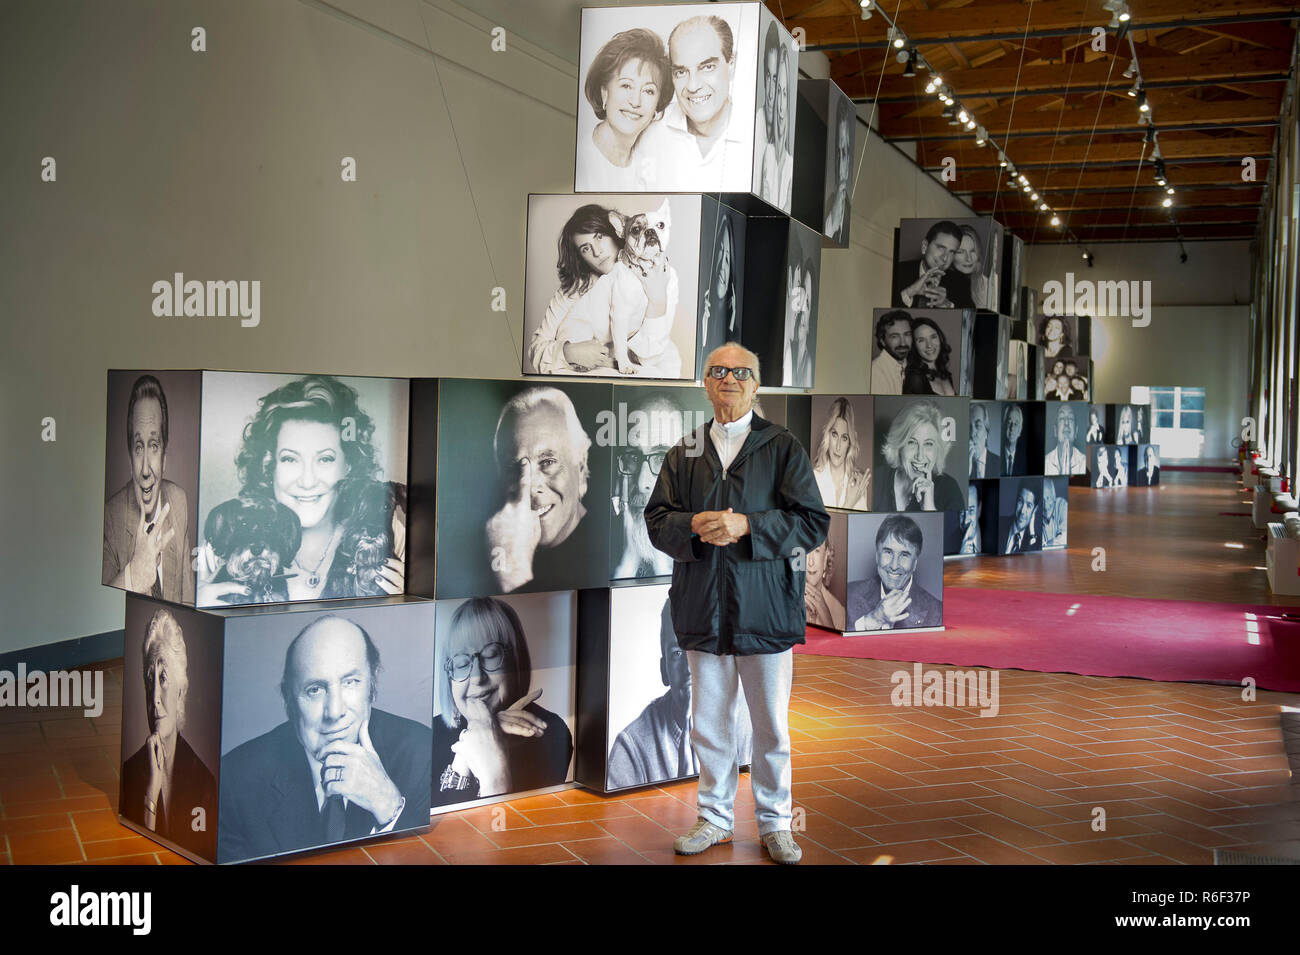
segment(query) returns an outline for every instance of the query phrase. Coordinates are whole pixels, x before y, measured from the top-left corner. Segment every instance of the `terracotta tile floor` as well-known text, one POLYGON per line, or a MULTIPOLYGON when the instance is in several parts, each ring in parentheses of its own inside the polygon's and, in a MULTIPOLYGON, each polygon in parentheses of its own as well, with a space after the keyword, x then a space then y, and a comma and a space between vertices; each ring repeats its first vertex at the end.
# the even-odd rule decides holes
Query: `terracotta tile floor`
MULTIPOLYGON (((910 664, 797 656, 792 722, 796 822, 807 863, 844 864, 980 863, 997 864, 1210 864, 1215 847, 1300 858, 1300 719, 1300 696, 1270 693, 1245 703, 1238 688, 1002 670, 999 715, 983 719, 975 709, 894 707, 890 674, 910 664), (1106 828, 1093 830, 1101 808, 1106 828)), ((694 822, 694 783, 681 783, 607 798, 578 789, 440 816, 427 833, 295 857, 293 864, 644 864, 767 863, 752 817, 753 799, 745 776, 740 788, 736 842, 691 859, 673 856, 671 838, 694 822)), ((87 720, 74 711, 0 710, 0 862, 166 864, 186 861, 116 823, 121 662, 106 664, 106 707, 99 719, 87 720)))
MULTIPOLYGON (((1001 670, 999 715, 982 719, 974 709, 894 707, 890 674, 911 664, 797 655, 791 715, 797 835, 808 863, 1209 864, 1216 848, 1300 858, 1300 695, 1265 693, 1246 703, 1239 688, 1001 670)), ((1169 472, 1168 487, 1103 495, 1072 489, 1072 535, 1085 558, 1091 538, 1123 539, 1134 563, 1131 574, 1075 574, 1053 554, 1025 560, 986 559, 948 564, 944 573, 950 584, 1073 592, 1105 579, 1111 593, 1179 599, 1270 600, 1262 573, 1248 569, 1263 562, 1262 545, 1242 516, 1244 492, 1229 475, 1169 472), (1250 546, 1233 552, 1214 542, 1244 537, 1250 546)), ((766 862, 753 819, 748 777, 741 780, 736 842, 690 859, 672 855, 672 838, 695 821, 693 782, 604 797, 578 789, 439 816, 427 833, 299 856, 291 862, 313 864, 686 864, 766 862)), ((0 709, 0 863, 174 863, 186 861, 116 823, 122 663, 106 663, 105 710, 97 720, 85 720, 77 711, 0 709)))

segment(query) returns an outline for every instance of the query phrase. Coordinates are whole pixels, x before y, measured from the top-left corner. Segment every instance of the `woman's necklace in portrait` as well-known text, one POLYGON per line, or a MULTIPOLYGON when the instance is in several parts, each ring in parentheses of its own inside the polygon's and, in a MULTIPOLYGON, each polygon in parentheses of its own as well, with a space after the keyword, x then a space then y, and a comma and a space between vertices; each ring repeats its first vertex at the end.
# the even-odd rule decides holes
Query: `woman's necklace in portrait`
POLYGON ((293 563, 307 578, 308 586, 314 590, 320 585, 320 570, 333 551, 342 527, 337 527, 331 535, 315 567, 309 569, 296 558, 293 563))

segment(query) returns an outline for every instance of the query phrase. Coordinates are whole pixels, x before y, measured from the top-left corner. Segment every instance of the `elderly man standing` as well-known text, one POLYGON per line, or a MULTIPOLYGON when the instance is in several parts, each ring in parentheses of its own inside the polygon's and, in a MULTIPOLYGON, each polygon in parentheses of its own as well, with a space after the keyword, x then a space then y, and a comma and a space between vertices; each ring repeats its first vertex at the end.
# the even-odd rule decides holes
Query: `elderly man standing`
POLYGON ((793 645, 805 642, 804 574, 798 560, 824 542, 830 523, 806 452, 789 431, 753 413, 754 398, 760 383, 757 356, 737 343, 727 343, 708 355, 705 386, 716 416, 696 436, 704 454, 689 455, 683 442, 670 449, 644 514, 652 543, 675 559, 670 601, 678 645, 687 652, 693 687, 691 737, 700 765, 697 823, 674 843, 675 852, 689 856, 732 839, 738 772, 736 759, 734 707, 742 685, 751 718, 753 741, 751 772, 759 834, 770 856, 779 863, 796 864, 802 855, 791 834, 791 775, 788 718, 793 645))

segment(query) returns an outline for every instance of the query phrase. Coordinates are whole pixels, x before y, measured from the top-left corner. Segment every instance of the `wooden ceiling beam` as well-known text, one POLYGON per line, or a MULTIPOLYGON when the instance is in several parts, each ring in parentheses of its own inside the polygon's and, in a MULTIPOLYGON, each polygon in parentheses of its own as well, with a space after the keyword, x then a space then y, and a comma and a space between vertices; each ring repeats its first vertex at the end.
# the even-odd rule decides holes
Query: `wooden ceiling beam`
MULTIPOLYGON (((1100 60, 1066 66, 1058 64, 1041 65, 976 67, 966 70, 948 70, 943 73, 944 82, 963 100, 982 96, 1019 95, 1033 91, 1096 91, 1109 88, 1121 93, 1132 84, 1122 76, 1129 61, 1100 60)), ((1264 50, 1248 57, 1221 53, 1188 55, 1141 62, 1146 88, 1199 86, 1207 83, 1285 79, 1290 68, 1290 54, 1264 50)), ((921 71, 915 78, 901 77, 902 67, 895 65, 879 80, 880 58, 847 53, 831 61, 831 77, 851 98, 875 97, 879 81, 879 100, 935 99, 924 91, 929 75, 921 71), (865 67, 870 73, 869 81, 859 71, 865 67)))
MULTIPOLYGON (((1121 143, 1093 143, 1090 148, 1082 145, 1039 144, 1019 145, 1008 154, 1013 162, 1027 167, 1035 164, 1078 167, 1086 163, 1137 162, 1144 152, 1141 139, 1127 138, 1121 143)), ((1261 158, 1271 156, 1274 136, 1270 133, 1234 137, 1162 134, 1159 145, 1167 163, 1180 159, 1219 158, 1235 162, 1246 156, 1261 158)), ((928 169, 941 169, 944 158, 950 156, 955 159, 958 171, 998 167, 997 153, 992 149, 976 147, 972 140, 962 144, 918 143, 917 148, 917 163, 928 169)))

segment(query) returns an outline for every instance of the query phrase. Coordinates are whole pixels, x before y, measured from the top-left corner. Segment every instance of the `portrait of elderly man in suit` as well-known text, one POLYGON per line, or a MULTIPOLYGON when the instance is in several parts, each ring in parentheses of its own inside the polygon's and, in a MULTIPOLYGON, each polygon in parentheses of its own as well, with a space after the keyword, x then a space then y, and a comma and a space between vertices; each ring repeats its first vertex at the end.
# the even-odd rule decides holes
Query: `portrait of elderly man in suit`
POLYGON ((354 622, 336 615, 318 616, 298 634, 287 649, 280 689, 288 721, 232 750, 222 761, 219 862, 242 861, 428 825, 432 784, 432 733, 428 726, 375 708, 381 655, 368 633, 354 622))
POLYGON ((216 778, 184 737, 189 681, 187 647, 182 629, 171 611, 161 608, 153 613, 146 627, 142 649, 144 701, 149 734, 144 743, 122 766, 119 810, 122 816, 206 859, 214 859, 218 801, 216 778))
POLYGON ((876 573, 867 579, 850 582, 848 586, 848 615, 853 631, 865 631, 938 627, 942 620, 941 601, 923 589, 914 576, 924 543, 923 533, 915 520, 904 515, 891 515, 883 520, 875 537, 876 557, 876 573))

